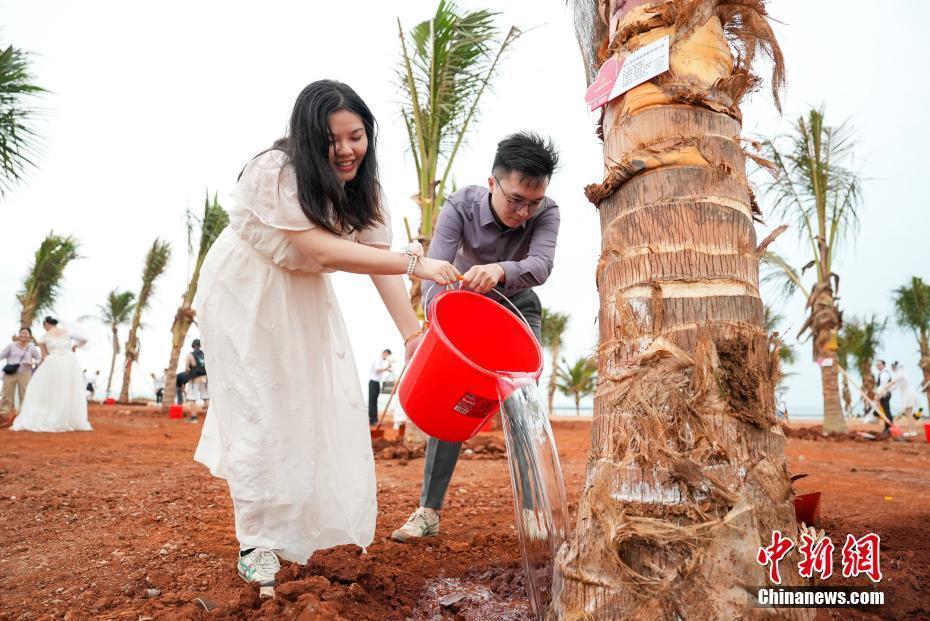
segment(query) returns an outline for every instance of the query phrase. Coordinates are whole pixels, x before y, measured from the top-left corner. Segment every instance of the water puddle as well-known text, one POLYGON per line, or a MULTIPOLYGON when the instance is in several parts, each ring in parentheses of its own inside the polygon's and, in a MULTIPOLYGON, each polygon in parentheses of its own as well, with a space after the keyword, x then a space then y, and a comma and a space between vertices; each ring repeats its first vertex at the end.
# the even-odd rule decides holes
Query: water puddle
POLYGON ((452 578, 441 577, 431 580, 425 584, 419 604, 407 621, 441 621, 449 619, 464 619, 468 621, 526 621, 532 619, 527 601, 521 589, 515 593, 507 589, 500 590, 485 576, 472 576, 474 577, 452 578))

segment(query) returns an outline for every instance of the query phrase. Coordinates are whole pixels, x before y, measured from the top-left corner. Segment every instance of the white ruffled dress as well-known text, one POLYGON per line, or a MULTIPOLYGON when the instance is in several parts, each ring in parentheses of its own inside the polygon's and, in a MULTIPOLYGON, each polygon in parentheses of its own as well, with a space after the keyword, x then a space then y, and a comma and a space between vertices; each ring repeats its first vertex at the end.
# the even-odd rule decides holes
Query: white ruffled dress
MULTIPOLYGON (((299 207, 294 169, 284 165, 285 155, 271 150, 249 162, 233 192, 229 226, 214 243, 203 264, 195 307, 210 380, 211 401, 194 459, 228 482, 234 507, 237 538, 242 546, 272 548, 287 560, 303 563, 317 550, 343 544, 369 545, 373 540, 377 508, 374 464, 365 404, 343 319, 326 270, 306 257, 288 242, 284 232, 314 228, 299 207)), ((351 241, 389 249, 392 231, 386 211, 384 224, 345 237, 351 241)))

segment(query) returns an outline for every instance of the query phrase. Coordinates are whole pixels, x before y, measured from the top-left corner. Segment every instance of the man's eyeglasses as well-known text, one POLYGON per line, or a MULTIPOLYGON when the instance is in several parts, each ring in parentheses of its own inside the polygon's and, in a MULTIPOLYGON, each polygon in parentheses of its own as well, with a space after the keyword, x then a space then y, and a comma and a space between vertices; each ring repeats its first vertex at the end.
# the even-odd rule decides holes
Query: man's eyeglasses
POLYGON ((499 179, 495 176, 494 178, 498 187, 503 195, 509 210, 514 213, 518 213, 524 209, 527 210, 528 215, 532 216, 542 208, 545 197, 532 201, 520 198, 516 198, 512 196, 504 190, 499 179))

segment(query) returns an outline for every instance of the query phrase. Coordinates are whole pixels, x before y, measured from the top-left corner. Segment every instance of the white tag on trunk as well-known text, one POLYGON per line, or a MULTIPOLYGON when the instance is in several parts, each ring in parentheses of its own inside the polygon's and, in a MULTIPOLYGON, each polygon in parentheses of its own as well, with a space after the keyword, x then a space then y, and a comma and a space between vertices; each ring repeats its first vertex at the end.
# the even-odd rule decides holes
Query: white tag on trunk
POLYGON ((667 35, 635 51, 623 59, 618 76, 608 98, 608 102, 636 86, 656 76, 669 70, 670 39, 667 35))

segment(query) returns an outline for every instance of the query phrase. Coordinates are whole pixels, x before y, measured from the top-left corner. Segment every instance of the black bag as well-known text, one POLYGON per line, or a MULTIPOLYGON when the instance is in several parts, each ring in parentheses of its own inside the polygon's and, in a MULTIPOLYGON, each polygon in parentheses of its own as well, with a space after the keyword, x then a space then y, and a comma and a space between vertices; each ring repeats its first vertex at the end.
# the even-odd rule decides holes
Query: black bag
POLYGON ((20 359, 20 363, 12 364, 6 364, 3 368, 3 373, 7 375, 13 375, 17 373, 25 357, 28 352, 28 348, 22 355, 20 359))
POLYGON ((197 363, 196 366, 191 367, 189 371, 191 378, 195 378, 207 375, 205 367, 205 360, 203 352, 199 350, 194 350, 191 354, 197 363))

